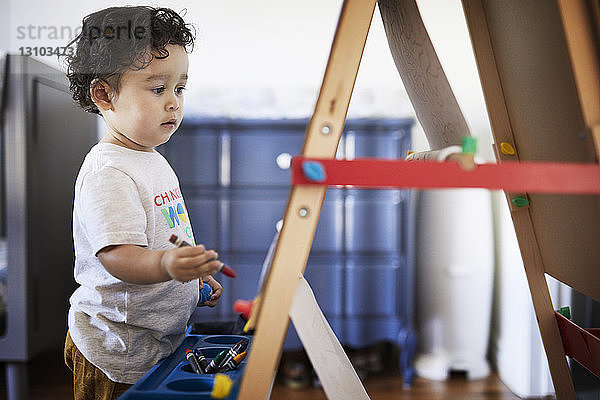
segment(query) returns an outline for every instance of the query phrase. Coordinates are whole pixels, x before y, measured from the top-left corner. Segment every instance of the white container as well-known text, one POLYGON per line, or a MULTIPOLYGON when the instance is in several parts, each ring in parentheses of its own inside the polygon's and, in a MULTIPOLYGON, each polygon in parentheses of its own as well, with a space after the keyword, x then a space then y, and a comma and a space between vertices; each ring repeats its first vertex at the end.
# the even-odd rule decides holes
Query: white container
POLYGON ((493 220, 491 196, 489 191, 482 189, 446 189, 420 192, 417 216, 417 311, 418 349, 415 366, 418 375, 432 380, 445 380, 452 371, 464 373, 468 379, 480 379, 489 375, 489 365, 486 359, 491 321, 494 260, 493 220))

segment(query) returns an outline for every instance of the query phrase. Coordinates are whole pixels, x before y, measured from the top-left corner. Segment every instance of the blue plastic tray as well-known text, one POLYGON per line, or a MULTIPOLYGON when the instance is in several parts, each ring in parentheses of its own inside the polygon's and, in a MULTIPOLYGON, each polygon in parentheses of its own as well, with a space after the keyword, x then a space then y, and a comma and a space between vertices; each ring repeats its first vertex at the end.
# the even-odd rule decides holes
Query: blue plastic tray
MULTIPOLYGON (((195 399, 199 400, 210 399, 215 374, 198 374, 194 373, 185 357, 185 350, 199 348, 209 361, 217 355, 220 351, 231 348, 235 343, 242 339, 252 340, 252 336, 222 335, 194 335, 188 334, 182 343, 173 354, 156 365, 118 399, 123 400, 144 400, 195 399)), ((246 361, 243 361, 237 369, 225 373, 234 381, 234 385, 227 399, 236 399, 246 361)), ((247 350, 251 349, 249 344, 247 350)))

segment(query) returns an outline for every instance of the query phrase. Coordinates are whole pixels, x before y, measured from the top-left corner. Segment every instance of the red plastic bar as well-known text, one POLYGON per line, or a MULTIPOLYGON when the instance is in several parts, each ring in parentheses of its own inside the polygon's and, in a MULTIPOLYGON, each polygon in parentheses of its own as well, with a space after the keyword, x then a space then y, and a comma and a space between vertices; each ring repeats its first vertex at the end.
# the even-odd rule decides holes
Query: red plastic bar
POLYGON ((585 329, 580 327, 559 313, 555 311, 555 315, 560 329, 564 347, 566 354, 577 361, 595 375, 600 378, 600 329, 585 329))
POLYGON ((366 188, 409 188, 422 189, 445 188, 473 188, 502 189, 507 192, 551 193, 562 194, 600 194, 600 165, 594 164, 531 162, 504 162, 497 164, 480 164, 472 171, 465 170, 455 161, 438 162, 434 161, 416 161, 373 159, 340 160, 324 159, 307 159, 296 156, 292 161, 292 185, 312 184, 333 186, 338 185, 350 185, 366 188), (325 170, 325 180, 317 182, 311 181, 303 174, 302 165, 304 161, 318 162, 325 170))

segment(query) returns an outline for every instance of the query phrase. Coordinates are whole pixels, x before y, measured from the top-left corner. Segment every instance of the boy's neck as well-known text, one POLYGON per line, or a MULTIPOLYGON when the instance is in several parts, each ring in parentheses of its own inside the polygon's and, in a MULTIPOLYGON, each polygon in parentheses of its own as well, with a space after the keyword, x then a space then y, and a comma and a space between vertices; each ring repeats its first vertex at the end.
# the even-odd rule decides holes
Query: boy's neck
POLYGON ((99 143, 109 143, 137 151, 152 152, 154 151, 154 148, 148 148, 134 142, 128 138, 124 135, 115 133, 116 132, 107 131, 99 143))

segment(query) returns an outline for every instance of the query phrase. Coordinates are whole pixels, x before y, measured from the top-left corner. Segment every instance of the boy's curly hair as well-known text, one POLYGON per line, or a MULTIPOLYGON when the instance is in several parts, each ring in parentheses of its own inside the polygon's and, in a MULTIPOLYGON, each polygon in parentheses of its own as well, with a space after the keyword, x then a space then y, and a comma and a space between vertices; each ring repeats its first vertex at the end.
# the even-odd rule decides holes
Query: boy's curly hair
POLYGON ((66 74, 70 82, 70 87, 74 100, 86 111, 98 114, 100 113, 90 96, 90 86, 95 79, 106 81, 118 93, 121 75, 128 70, 136 70, 146 68, 154 58, 166 58, 169 54, 165 47, 169 44, 182 46, 187 52, 191 52, 195 38, 195 32, 193 26, 186 24, 179 14, 169 8, 155 8, 147 6, 126 6, 124 7, 113 7, 92 13, 83 19, 81 32, 66 46, 75 46, 73 53, 65 56, 66 74))

